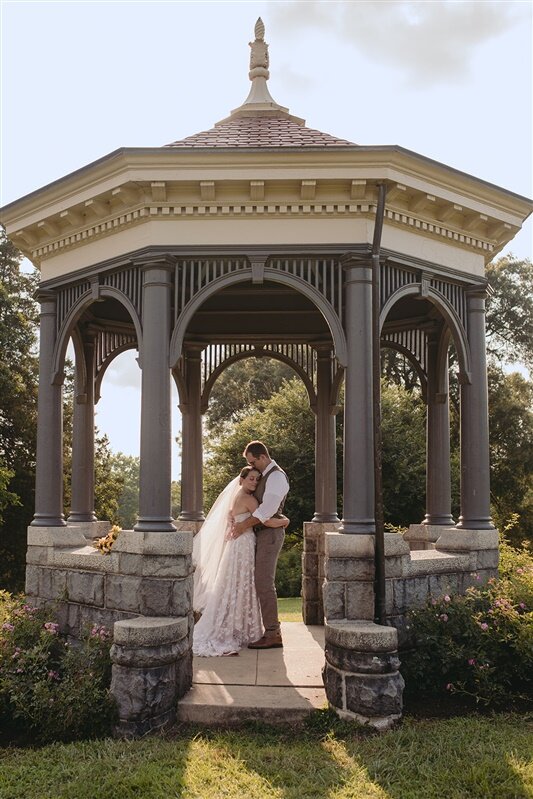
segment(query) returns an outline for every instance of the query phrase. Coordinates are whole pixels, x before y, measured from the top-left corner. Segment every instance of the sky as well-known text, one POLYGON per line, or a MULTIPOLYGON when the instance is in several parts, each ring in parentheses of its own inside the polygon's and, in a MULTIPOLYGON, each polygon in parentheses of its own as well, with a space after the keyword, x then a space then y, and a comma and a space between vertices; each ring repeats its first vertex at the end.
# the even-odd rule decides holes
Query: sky
MULTIPOLYGON (((248 93, 249 46, 257 17, 262 16, 270 49, 270 91, 275 100, 312 127, 359 144, 397 144, 522 195, 532 198, 533 8, 532 0, 419 0, 415 2, 400 0, 226 2, 122 1, 97 2, 0 0, 1 53, 0 206, 11 202, 121 147, 160 146, 209 128, 243 102, 248 93)), ((113 451, 139 454, 140 376, 134 353, 124 353, 106 373, 97 413, 97 427, 109 436, 113 451)), ((531 219, 504 252, 531 259, 533 252, 533 225, 531 219)), ((180 432, 180 416, 174 391, 173 433, 180 432)), ((173 477, 179 476, 179 451, 174 446, 173 477)))

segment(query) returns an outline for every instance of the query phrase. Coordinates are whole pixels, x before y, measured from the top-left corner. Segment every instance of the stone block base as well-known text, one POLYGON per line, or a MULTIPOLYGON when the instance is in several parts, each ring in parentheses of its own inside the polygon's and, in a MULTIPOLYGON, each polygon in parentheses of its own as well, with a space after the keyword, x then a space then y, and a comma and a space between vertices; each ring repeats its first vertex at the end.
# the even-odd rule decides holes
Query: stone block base
POLYGON ((117 702, 119 721, 115 729, 115 735, 119 737, 139 737, 155 731, 160 731, 175 722, 177 701, 192 686, 192 655, 188 635, 188 624, 186 618, 145 617, 117 622, 114 626, 114 643, 111 648, 112 670, 111 692, 117 702))
POLYGON ((325 651, 326 661, 323 673, 324 684, 329 705, 341 718, 351 720, 381 730, 389 729, 401 716, 404 681, 398 670, 397 634, 394 628, 377 625, 371 622, 336 622, 326 623, 325 638, 325 651))
POLYGON ((303 622, 308 625, 324 625, 323 583, 325 574, 324 568, 325 556, 325 533, 339 529, 340 522, 304 522, 304 546, 302 558, 302 602, 303 622))
POLYGON ((447 528, 441 525, 417 524, 411 524, 408 530, 403 536, 404 540, 408 543, 411 551, 416 550, 434 550, 438 539, 447 528))

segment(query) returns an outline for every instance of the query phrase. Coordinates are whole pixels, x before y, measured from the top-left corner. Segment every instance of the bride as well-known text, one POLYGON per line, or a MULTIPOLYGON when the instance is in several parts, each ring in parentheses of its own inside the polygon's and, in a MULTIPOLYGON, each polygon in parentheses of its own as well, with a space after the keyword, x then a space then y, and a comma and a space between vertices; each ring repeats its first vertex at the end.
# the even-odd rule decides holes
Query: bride
MULTIPOLYGON (((259 504, 253 494, 262 473, 250 466, 245 466, 239 476, 229 483, 214 503, 193 543, 193 562, 195 566, 193 607, 196 614, 202 614, 200 620, 195 624, 193 636, 193 654, 201 656, 221 656, 236 655, 240 649, 264 635, 260 609, 255 587, 255 536, 252 527, 237 538, 231 538, 232 520, 238 522, 252 516, 259 504)), ((288 526, 289 521, 287 517, 268 519, 264 524, 268 527, 288 526)))

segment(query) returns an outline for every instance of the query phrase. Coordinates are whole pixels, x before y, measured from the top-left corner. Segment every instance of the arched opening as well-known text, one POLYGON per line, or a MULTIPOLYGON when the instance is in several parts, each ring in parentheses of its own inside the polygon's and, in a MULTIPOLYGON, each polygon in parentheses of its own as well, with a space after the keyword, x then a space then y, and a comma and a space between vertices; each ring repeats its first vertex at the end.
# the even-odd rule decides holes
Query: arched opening
POLYGON ((421 297, 418 291, 410 289, 396 292, 396 301, 387 303, 382 316, 382 374, 383 378, 382 405, 383 496, 386 522, 418 529, 425 536, 430 535, 432 540, 438 539, 438 528, 454 524, 452 513, 452 471, 454 492, 456 496, 457 447, 456 426, 450 427, 450 382, 449 353, 452 346, 456 365, 465 380, 468 375, 469 356, 464 330, 459 320, 442 298, 435 295, 421 297))

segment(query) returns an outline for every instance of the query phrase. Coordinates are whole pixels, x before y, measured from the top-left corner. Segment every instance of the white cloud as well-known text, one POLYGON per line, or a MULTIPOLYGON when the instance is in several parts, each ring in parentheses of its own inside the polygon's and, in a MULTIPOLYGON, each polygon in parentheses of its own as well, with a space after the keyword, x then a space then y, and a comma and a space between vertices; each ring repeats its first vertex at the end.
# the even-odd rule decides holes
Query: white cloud
POLYGON ((453 3, 446 0, 420 0, 413 2, 406 0, 362 0, 358 2, 327 2, 320 0, 306 2, 290 1, 272 5, 271 16, 277 30, 293 37, 295 30, 318 28, 323 32, 329 31, 340 39, 352 45, 369 60, 395 68, 400 81, 412 87, 427 88, 436 84, 459 83, 468 75, 471 62, 478 48, 489 40, 499 36, 515 25, 532 18, 532 4, 517 1, 503 2, 496 0, 459 0, 453 3))

